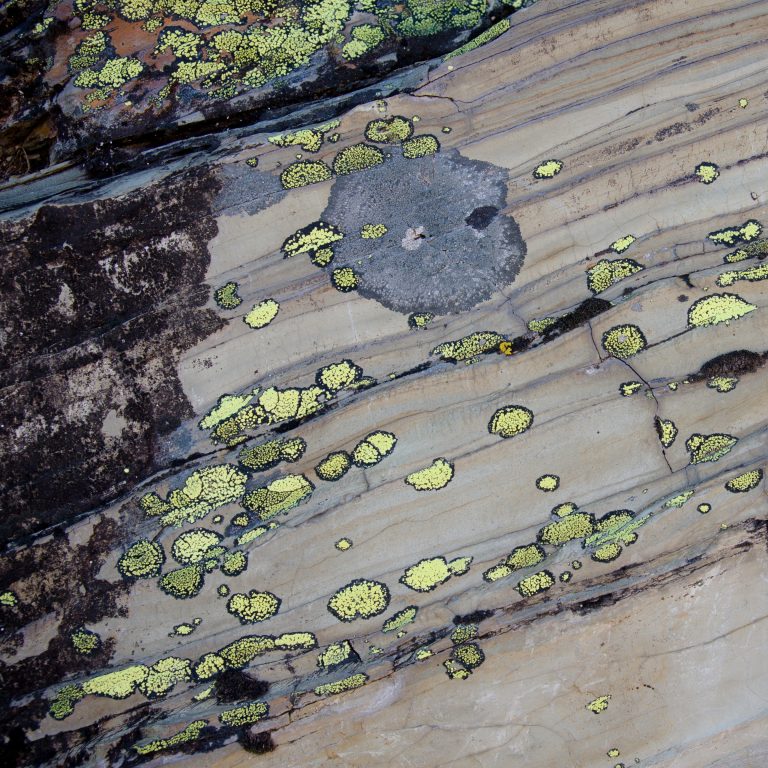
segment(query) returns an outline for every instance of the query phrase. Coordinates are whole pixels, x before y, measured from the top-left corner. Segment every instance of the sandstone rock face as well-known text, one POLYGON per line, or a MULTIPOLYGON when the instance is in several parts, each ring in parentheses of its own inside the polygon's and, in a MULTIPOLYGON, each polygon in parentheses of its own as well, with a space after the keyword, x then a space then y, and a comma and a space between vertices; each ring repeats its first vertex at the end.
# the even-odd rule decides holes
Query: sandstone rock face
POLYGON ((8 765, 344 766, 752 766, 766 763, 768 506, 765 494, 768 333, 768 162, 766 151, 768 3, 689 0, 489 2, 276 2, 8 5, 0 199, 2 321, 3 551, 0 557, 0 744, 8 765))

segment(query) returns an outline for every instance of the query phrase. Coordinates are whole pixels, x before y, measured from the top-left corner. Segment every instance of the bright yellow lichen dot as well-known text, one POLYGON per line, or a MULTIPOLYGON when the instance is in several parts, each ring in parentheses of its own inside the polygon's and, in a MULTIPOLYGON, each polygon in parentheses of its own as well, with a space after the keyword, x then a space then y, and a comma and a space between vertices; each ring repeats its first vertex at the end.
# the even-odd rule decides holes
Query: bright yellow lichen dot
POLYGON ((622 253, 628 249, 636 240, 635 236, 628 234, 616 240, 608 247, 616 253, 622 253))
POLYGON ((562 161, 555 159, 550 159, 541 164, 534 170, 533 175, 535 179, 547 179, 552 178, 560 173, 564 166, 562 161))
POLYGON ((317 663, 319 667, 328 669, 339 665, 349 660, 355 659, 357 655, 353 648, 348 640, 343 641, 329 645, 325 650, 318 655, 317 663))
POLYGON ((565 502, 555 506, 551 511, 551 515, 558 518, 562 518, 572 514, 577 511, 578 505, 574 502, 565 502))
POLYGON ((693 464, 717 461, 728 453, 738 441, 738 438, 726 434, 718 433, 708 435, 696 434, 691 435, 686 442, 686 447, 690 454, 690 463, 693 464))
POLYGON ((19 604, 18 597, 11 590, 7 590, 0 593, 0 605, 8 607, 13 607, 19 604))
POLYGON ((259 721, 268 714, 269 708, 265 702, 257 701, 222 712, 219 716, 219 720, 223 725, 234 726, 241 726, 250 724, 259 721))
POLYGON ((595 714, 599 714, 607 709, 611 694, 598 697, 586 704, 584 707, 595 714))
POLYGON ((360 234, 363 239, 376 239, 382 237, 388 230, 384 224, 365 224, 361 229, 360 234))
POLYGON ((278 314, 280 306, 279 303, 272 299, 268 299, 256 304, 243 318, 245 324, 254 329, 260 329, 270 324, 278 314))
POLYGON ((528 597, 545 591, 551 588, 555 582, 553 575, 548 570, 544 570, 523 579, 519 582, 516 588, 522 597, 528 597))
POLYGON ((608 260, 604 259, 599 261, 587 271, 587 285, 590 291, 597 294, 606 290, 616 283, 644 269, 641 265, 631 259, 624 259, 608 260))
POLYGON ((101 644, 101 640, 98 634, 81 627, 72 632, 70 636, 73 647, 77 653, 84 655, 89 655, 96 651, 101 644))
POLYGON ((217 403, 199 423, 199 428, 203 430, 207 430, 211 429, 235 414, 250 402, 254 395, 258 393, 258 389, 243 395, 224 395, 220 397, 217 403))
POLYGON ((709 162, 703 162, 698 165, 695 170, 695 174, 699 179, 699 181, 705 184, 712 184, 719 176, 719 169, 717 165, 709 162))
POLYGON ((431 313, 412 313, 408 319, 408 324, 410 328, 419 330, 424 329, 431 323, 435 316, 431 313))
POLYGON ((166 739, 162 739, 154 740, 143 745, 134 745, 133 748, 138 754, 144 756, 159 751, 171 748, 197 739, 204 728, 209 722, 205 720, 196 720, 191 723, 182 730, 173 736, 166 739))
POLYGON ((697 506, 697 511, 702 514, 706 514, 710 512, 712 508, 711 504, 707 503, 702 503, 697 506))
POLYGON ((552 492, 558 489, 560 484, 560 480, 559 476, 552 474, 545 474, 536 479, 536 487, 543 492, 552 492))
POLYGON ((500 563, 483 572, 482 577, 487 582, 492 583, 503 578, 507 577, 513 573, 513 569, 503 563, 500 563))
POLYGON ((253 635, 255 636, 245 636, 225 646, 219 650, 219 654, 228 667, 241 668, 245 666, 255 658, 275 649, 275 641, 273 637, 267 636, 253 635))
POLYGON ((289 474, 249 493, 243 499, 243 506, 249 511, 254 513, 263 521, 269 520, 282 512, 286 512, 308 499, 315 487, 303 475, 289 474))
POLYGON ((242 624, 262 622, 271 618, 278 613, 281 601, 278 597, 269 592, 259 592, 252 589, 248 594, 238 593, 231 596, 227 604, 227 611, 238 618, 242 624))
POLYGON ((351 457, 345 450, 331 453, 317 465, 315 467, 315 472, 320 479, 327 481, 336 481, 343 477, 349 469, 351 465, 351 457))
POLYGON ((317 640, 314 634, 309 632, 293 632, 291 633, 285 633, 276 637, 274 643, 276 649, 285 650, 310 650, 317 647, 317 640))
POLYGON ((319 220, 300 229, 285 240, 281 248, 285 257, 291 257, 303 253, 313 253, 342 239, 345 234, 334 225, 319 220))
POLYGON ((639 391, 642 387, 642 383, 637 381, 629 381, 621 384, 619 388, 621 395, 625 397, 629 397, 639 391))
POLYGON ((647 347, 647 341, 642 331, 638 326, 631 324, 626 324, 613 327, 604 333, 602 337, 602 345, 606 352, 612 356, 622 360, 633 356, 639 353, 647 347))
POLYGON ((612 748, 607 751, 607 756, 614 758, 620 756, 620 752, 618 748, 612 748))
POLYGON ((351 267, 341 267, 333 270, 331 277, 331 283, 339 292, 349 292, 357 288, 359 281, 358 276, 351 267))
POLYGON ((499 409, 494 413, 488 425, 488 431, 492 434, 497 434, 504 438, 509 438, 525 432, 532 426, 534 418, 533 412, 529 409, 523 406, 515 405, 510 405, 499 409))
POLYGON ((386 633, 398 630, 414 621, 419 609, 415 606, 409 606, 395 614, 383 624, 382 631, 386 633))
POLYGON ((533 332, 542 333, 556 322, 555 318, 549 317, 530 320, 527 325, 528 329, 533 332))
POLYGON ((661 443, 664 448, 669 448, 674 442, 678 433, 678 429, 672 420, 655 417, 655 425, 657 434, 661 443))
POLYGON ((363 370, 350 360, 346 359, 339 362, 322 367, 316 372, 315 379, 317 384, 328 392, 334 394, 343 389, 351 387, 362 378, 363 370))
POLYGON ((367 467, 375 465, 392 452, 397 442, 396 436, 390 432, 382 431, 378 431, 368 434, 353 450, 351 456, 352 462, 359 467, 367 467))
POLYGON ((335 548, 340 551, 347 551, 354 545, 351 539, 344 537, 335 542, 335 548))
POLYGON ((688 325, 692 327, 700 327, 725 323, 742 317, 758 308, 735 294, 724 293, 711 295, 698 300, 689 307, 688 314, 688 325))
POLYGON ((438 490, 444 488, 452 479, 454 475, 454 467, 452 463, 443 458, 436 458, 430 466, 418 471, 412 473, 406 476, 405 483, 411 486, 418 491, 438 490))
POLYGON ((545 552, 538 544, 531 544, 515 548, 504 560, 504 564, 513 570, 518 570, 536 565, 545 558, 545 552))
POLYGON ((385 583, 364 579, 356 579, 340 589, 330 598, 327 606, 329 611, 340 621, 349 622, 359 618, 367 619, 382 613, 387 609, 390 601, 390 592, 385 583))
POLYGON ((427 592, 432 590, 449 579, 452 573, 445 558, 441 557, 426 558, 407 568, 399 581, 410 589, 420 592, 427 592))
POLYGON ((343 149, 338 153, 333 162, 333 171, 338 175, 344 175, 369 169, 384 162, 384 154, 380 149, 374 146, 363 143, 359 143, 343 149))
POLYGON ((178 599, 188 599, 194 597, 199 593, 203 586, 204 580, 204 570, 202 564, 193 564, 185 567, 169 571, 160 578, 158 585, 163 592, 178 599))
POLYGON ((208 653, 203 656, 193 668, 194 677, 199 681, 209 680, 217 675, 227 667, 226 662, 219 654, 213 653, 208 653))
POLYGON ((707 382, 707 387, 715 390, 720 393, 726 393, 732 391, 738 383, 739 379, 737 377, 719 376, 710 378, 707 382))
POLYGON ((557 546, 562 545, 572 540, 589 536, 594 530, 594 518, 591 514, 583 513, 573 513, 556 522, 551 523, 543 527, 539 532, 538 537, 540 542, 557 546))
POLYGON ((669 508, 680 508, 694 495, 694 491, 690 489, 676 495, 665 502, 664 507, 669 508))
POLYGON ((762 469, 754 469, 741 474, 725 483, 725 489, 733 493, 743 493, 748 492, 757 487, 762 480, 764 474, 762 469))
POLYGON ((301 161, 289 165, 282 173, 280 178, 283 188, 288 189, 292 189, 329 180, 332 176, 332 171, 323 161, 301 161))
POLYGON ((368 679, 367 675, 363 673, 359 673, 343 679, 336 682, 324 684, 315 687, 314 692, 320 696, 334 695, 363 686, 368 679))
POLYGON ((749 103, 748 99, 744 98, 740 98, 738 103, 740 107, 744 109, 745 108, 747 107, 749 103))
POLYGON ((463 556, 452 559, 448 563, 448 568, 452 575, 458 576, 463 575, 468 572, 473 558, 472 556, 463 556))
POLYGON ((403 157, 407 159, 414 159, 434 155, 440 150, 440 144, 436 137, 428 134, 424 134, 405 140, 402 144, 403 157))

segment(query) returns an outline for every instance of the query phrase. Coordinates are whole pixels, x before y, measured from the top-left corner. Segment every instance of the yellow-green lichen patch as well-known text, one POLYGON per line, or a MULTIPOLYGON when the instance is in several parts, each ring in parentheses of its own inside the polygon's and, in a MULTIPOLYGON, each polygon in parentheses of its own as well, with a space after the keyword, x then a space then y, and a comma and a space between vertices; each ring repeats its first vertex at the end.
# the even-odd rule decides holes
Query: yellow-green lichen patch
POLYGON ((496 23, 473 39, 456 49, 443 56, 443 62, 473 50, 495 39, 505 32, 510 29, 511 21, 507 18, 496 23))
POLYGON ((727 454, 739 440, 731 435, 720 433, 714 433, 709 435, 705 435, 694 433, 686 442, 686 447, 690 455, 690 463, 694 464, 708 462, 715 462, 727 454))
POLYGON ((644 269, 641 265, 631 259, 620 259, 610 260, 602 259, 587 271, 587 287, 595 294, 601 293, 616 283, 644 269))
POLYGON ((435 347, 430 354, 439 356, 444 360, 454 363, 473 359, 484 353, 497 351, 500 343, 506 340, 504 336, 494 332, 483 331, 474 333, 455 341, 446 342, 435 347))
POLYGON ((570 581, 572 577, 572 573, 569 571, 563 571, 559 576, 559 581, 562 583, 566 583, 570 581))
POLYGON ((418 612, 417 606, 409 606, 397 612, 391 617, 385 621, 382 627, 382 631, 386 633, 399 630, 403 627, 413 622, 418 612))
POLYGON ((169 571, 160 578, 158 584, 159 588, 165 593, 178 599, 188 599, 196 596, 202 588, 204 583, 204 567, 198 563, 181 568, 169 571))
POLYGON ((427 592, 431 591, 448 580, 452 574, 445 557, 436 557, 423 559, 414 565, 407 568, 399 581, 410 589, 420 592, 427 592))
POLYGON ((320 685, 314 688, 315 695, 324 696, 339 694, 362 686, 367 682, 368 678, 366 674, 362 673, 358 673, 338 681, 320 685))
POLYGON ((544 570, 523 579, 517 584, 516 588, 522 597, 529 597, 545 591, 549 589, 554 585, 555 581, 554 577, 549 570, 544 570))
POLYGON ((330 247, 324 247, 313 252, 310 256, 310 260, 312 264, 320 268, 323 268, 327 266, 333 261, 334 255, 334 250, 330 247))
POLYGON ((245 571, 248 565, 248 554, 238 550, 227 554, 223 558, 221 566, 221 571, 225 576, 234 577, 245 571))
POLYGON ((551 317, 545 317, 531 320, 526 324, 529 330, 536 333, 542 333, 556 322, 555 318, 551 317))
POLYGON ((426 312, 422 313, 412 313, 408 318, 408 323, 409 327, 415 330, 425 329, 430 324, 434 318, 434 314, 426 312))
POLYGON ((707 503, 702 503, 697 506, 697 511, 702 514, 706 514, 710 512, 712 508, 711 504, 707 503))
POLYGON ((659 440, 664 448, 669 448, 674 442, 678 433, 678 429, 672 420, 655 417, 654 421, 655 427, 659 440))
POLYGON ((315 379, 318 386, 322 388, 332 395, 343 389, 354 386, 363 377, 363 370, 350 360, 344 359, 342 361, 322 367, 316 373, 315 379))
POLYGON ((359 277, 355 271, 349 267, 343 267, 332 270, 331 279, 331 283, 335 289, 341 292, 350 292, 358 287, 359 281, 359 277))
POLYGON ((129 697, 146 678, 150 670, 143 663, 100 675, 85 681, 82 685, 83 694, 96 695, 117 699, 123 699, 129 697))
POLYGON ((264 636, 254 635, 242 637, 219 650, 218 654, 228 667, 235 668, 243 668, 255 658, 275 649, 275 639, 271 636, 264 636))
POLYGON ((248 531, 247 531, 235 540, 235 545, 242 546, 248 544, 271 530, 275 529, 278 525, 277 523, 273 522, 268 525, 258 526, 248 531))
POLYGON ((384 162, 384 153, 377 147, 363 143, 359 143, 342 149, 336 156, 333 162, 333 172, 338 175, 345 175, 369 169, 378 165, 384 162))
POLYGON ((467 670, 459 667, 454 663, 452 659, 448 659, 442 663, 446 670, 446 673, 451 680, 466 680, 471 673, 467 670))
POLYGON ((217 589, 217 594, 221 597, 227 597, 230 593, 230 588, 225 584, 221 584, 217 589))
POLYGON ((275 648, 279 650, 288 650, 292 651, 309 650, 313 649, 317 647, 317 640, 314 634, 309 632, 295 632, 291 633, 285 633, 276 637, 274 641, 275 648))
POLYGON ((488 425, 488 431, 492 434, 496 434, 504 438, 509 438, 524 433, 532 426, 534 419, 534 415, 532 411, 526 407, 518 405, 510 405, 498 409, 493 415, 488 425))
POLYGON ((452 479, 454 475, 454 465, 450 462, 443 458, 438 458, 433 461, 431 465, 421 470, 412 473, 406 476, 405 483, 409 485, 418 491, 430 491, 439 490, 445 487, 452 479))
POLYGON ((380 614, 387 610, 390 600, 390 592, 385 583, 364 579, 356 579, 337 591, 329 600, 327 606, 329 612, 341 621, 350 622, 359 618, 366 619, 380 614))
POLYGON ((363 239, 377 239, 382 237, 387 233, 388 229, 384 224, 365 224, 361 229, 360 234, 363 239))
POLYGON ((720 274, 716 282, 718 286, 723 287, 729 286, 740 280, 755 282, 768 279, 768 263, 742 270, 728 271, 720 274))
POLYGON ((315 472, 321 480, 330 481, 336 481, 344 476, 351 466, 352 460, 350 455, 345 451, 337 451, 329 454, 328 456, 315 466, 315 472))
POLYGON ((220 397, 216 405, 199 423, 199 428, 203 430, 210 430, 236 414, 247 405, 258 392, 258 389, 243 395, 224 395, 220 397))
POLYGON ((542 543, 559 546, 575 539, 587 537, 594 532, 595 522, 593 514, 584 513, 573 513, 557 521, 544 526, 538 533, 538 540, 542 543))
POLYGON ((643 351, 647 346, 647 341, 642 331, 638 326, 631 324, 626 324, 612 327, 602 335, 602 345, 607 354, 622 360, 627 359, 643 351))
POLYGON ((545 553, 541 546, 534 544, 530 544, 517 547, 505 558, 504 564, 513 570, 519 570, 525 568, 534 566, 541 562, 545 557, 545 553))
POLYGON ((715 390, 720 393, 726 393, 732 391, 736 386, 739 380, 737 377, 721 376, 711 377, 707 382, 707 387, 715 390))
POLYGON ((722 293, 705 297, 694 302, 688 309, 688 325, 692 327, 700 327, 726 323, 742 317, 755 310, 756 306, 746 301, 737 295, 728 293, 722 293))
POLYGON ((427 134, 415 136, 404 141, 402 145, 403 157, 407 159, 415 159, 430 156, 436 154, 440 149, 440 144, 438 140, 434 135, 427 134))
POLYGON ((482 578, 487 582, 491 583, 507 577, 513 573, 512 569, 504 563, 501 563, 488 569, 482 574, 482 578))
POLYGON ((317 663, 319 667, 326 669, 334 668, 348 661, 357 661, 360 659, 348 640, 344 640, 330 645, 318 655, 317 663))
POLYGON ((635 236, 628 234, 616 240, 609 246, 612 251, 618 254, 622 253, 628 249, 636 240, 635 236))
POLYGON ((285 240, 281 248, 285 258, 291 257, 303 253, 312 254, 321 249, 326 248, 333 243, 343 239, 344 235, 335 225, 319 220, 300 229, 285 240))
POLYGON ((18 605, 19 601, 17 595, 13 592, 9 590, 4 590, 0 595, 0 606, 9 607, 14 607, 18 605))
POLYGON ((584 540, 584 546, 600 546, 614 542, 629 545, 635 542, 637 538, 636 530, 645 524, 650 518, 649 514, 638 517, 630 510, 623 509, 610 512, 595 523, 595 532, 584 540))
POLYGON ((643 386, 641 382, 637 381, 631 381, 620 384, 619 390, 621 395, 625 397, 631 396, 639 391, 643 386))
POLYGON ((317 152, 321 147, 325 133, 338 127, 340 121, 336 120, 313 129, 303 129, 290 133, 268 137, 268 142, 278 147, 299 146, 304 150, 310 152, 317 152))
POLYGON ((173 736, 166 739, 162 739, 154 740, 142 745, 134 745, 133 748, 138 754, 143 756, 151 754, 155 752, 173 748, 182 744, 198 739, 203 729, 209 722, 205 720, 195 720, 173 736))
POLYGON ((417 650, 414 655, 414 658, 419 661, 422 661, 434 655, 434 651, 426 647, 422 647, 417 650))
POLYGON ((181 526, 184 522, 194 523, 212 511, 224 505, 238 500, 244 492, 247 476, 237 468, 228 464, 202 468, 188 477, 183 487, 171 493, 168 500, 171 506, 171 510, 163 514, 160 520, 163 525, 181 526))
POLYGON ((293 463, 302 457, 306 449, 306 442, 301 438, 294 438, 286 440, 276 438, 265 443, 241 450, 237 460, 246 468, 255 472, 260 472, 273 468, 283 461, 293 463))
POLYGON ((327 396, 325 390, 316 386, 300 388, 290 388, 283 390, 273 387, 266 389, 259 397, 250 419, 241 428, 254 427, 261 424, 269 424, 290 419, 302 419, 321 410, 324 406, 319 398, 327 396))
POLYGON ((280 180, 284 189, 293 189, 329 180, 333 175, 331 170, 323 161, 300 161, 291 164, 281 173, 280 180))
POLYGON ((560 482, 560 477, 553 474, 545 474, 536 479, 536 488, 544 492, 554 492, 559 488, 560 482))
POLYGON ((219 719, 223 725, 232 726, 245 726, 263 719, 268 714, 269 708, 266 702, 256 701, 221 712, 219 719))
POLYGON ((454 662, 461 665, 465 669, 470 672, 481 665, 485 661, 485 656, 481 648, 475 643, 468 643, 455 647, 452 652, 451 657, 454 662))
POLYGON ((80 627, 71 633, 70 638, 73 648, 78 654, 85 655, 90 655, 99 649, 101 645, 101 639, 98 634, 90 630, 80 627))
POLYGON ((157 698, 165 695, 178 683, 191 681, 191 663, 186 659, 175 657, 167 657, 158 661, 149 667, 146 675, 138 684, 138 690, 148 698, 157 698))
POLYGON ((743 493, 751 491, 759 485, 763 478, 764 474, 762 469, 754 469, 741 474, 725 483, 725 489, 730 492, 735 493, 743 493))
POLYGON ((585 705, 585 708, 595 714, 600 714, 608 708, 609 701, 612 695, 608 694, 596 698, 585 705))
POLYGON ((278 302, 273 299, 267 299, 255 305, 243 318, 245 324, 254 329, 260 329, 270 324, 278 314, 280 306, 278 302))
POLYGON ((453 644, 457 645, 468 642, 475 639, 478 635, 479 629, 478 625, 474 623, 463 623, 457 625, 456 629, 452 632, 450 637, 453 644))
POLYGON ((562 518, 572 514, 577 511, 578 505, 574 502, 564 502, 553 507, 550 513, 554 518, 562 518))
POLYGON ((140 539, 131 545, 118 561, 117 568, 123 578, 130 579, 150 578, 158 575, 165 561, 165 552, 159 543, 145 539, 140 539))
POLYGON ((407 117, 397 115, 387 119, 379 119, 369 122, 365 130, 365 138, 376 143, 391 144, 395 144, 400 143, 410 138, 413 133, 413 124, 407 117))
POLYGON ((695 169, 695 174, 698 178, 700 182, 708 185, 713 183, 720 176, 719 168, 716 164, 709 162, 701 162, 695 169))
POLYGON ((174 626, 173 631, 168 636, 176 636, 180 637, 187 636, 193 633, 196 629, 196 625, 185 622, 179 624, 174 626))
POLYGON ((392 452, 397 442, 396 436, 392 433, 384 431, 377 431, 371 433, 358 443, 353 450, 351 456, 352 463, 361 468, 373 466, 378 463, 392 452))
POLYGON ((171 547, 171 553, 174 559, 181 565, 188 565, 201 562, 206 558, 206 552, 221 543, 223 537, 216 532, 205 529, 200 528, 187 531, 178 536, 171 547))
POLYGON ((614 758, 620 756, 620 752, 618 748, 612 748, 607 751, 607 756, 614 758))
POLYGON ((269 592, 261 592, 252 589, 248 594, 238 593, 232 595, 227 604, 227 611, 238 619, 243 624, 257 623, 268 620, 278 613, 281 601, 277 596, 269 592))
POLYGON ((592 553, 591 558, 596 561, 605 563, 610 562, 618 558, 622 551, 622 546, 616 542, 610 542, 600 546, 592 553))
POLYGON ((52 701, 49 709, 49 713, 53 719, 60 720, 64 719, 73 713, 75 704, 83 698, 86 694, 81 685, 74 684, 70 684, 64 686, 57 691, 56 695, 52 701))
POLYGON ((336 549, 343 552, 348 550, 354 545, 351 539, 344 537, 336 541, 334 545, 336 549))
POLYGON ((762 233, 762 226, 757 220, 749 220, 740 226, 726 228, 712 232, 708 235, 708 239, 714 243, 720 245, 733 245, 738 242, 748 242, 757 238, 762 233))
POLYGON ((473 556, 462 556, 453 559, 448 562, 448 568, 451 574, 456 576, 460 576, 467 573, 473 560, 473 556))
POLYGON ((664 508, 681 508, 694 494, 694 490, 689 489, 678 494, 667 500, 664 504, 664 508))
POLYGON ((550 159, 537 166, 533 173, 533 178, 540 180, 553 178, 561 172, 564 166, 563 161, 555 159, 550 159))
POLYGON ((236 308, 242 303, 242 299, 238 294, 238 284, 231 281, 215 290, 214 295, 214 299, 216 303, 221 309, 228 310, 232 310, 236 308))
POLYGON ((207 653, 192 667, 192 672, 196 680, 201 681, 205 681, 214 678, 222 671, 227 668, 227 664, 223 657, 216 653, 207 653))
POLYGON ((352 28, 350 34, 351 39, 342 48, 342 54, 345 59, 349 60, 353 60, 361 57, 368 53, 380 44, 386 39, 387 34, 381 26, 369 24, 360 24, 352 28))
POLYGON ((314 489, 312 483, 303 475, 289 474, 249 493, 243 498, 243 505, 247 510, 256 514, 260 520, 264 521, 268 520, 282 512, 286 512, 308 499, 314 489))

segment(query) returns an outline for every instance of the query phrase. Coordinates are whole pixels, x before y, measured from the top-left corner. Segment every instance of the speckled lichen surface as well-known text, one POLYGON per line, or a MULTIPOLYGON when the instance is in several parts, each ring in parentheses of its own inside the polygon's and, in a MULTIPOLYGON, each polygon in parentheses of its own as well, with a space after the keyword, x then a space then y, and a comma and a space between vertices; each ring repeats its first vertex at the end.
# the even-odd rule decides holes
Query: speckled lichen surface
MULTIPOLYGON (((1 425, 5 449, 0 580, 0 751, 11 766, 322 766, 610 766, 745 768, 765 762, 766 526, 768 166, 763 145, 768 90, 765 4, 685 1, 392 2, 58 4, 28 18, 27 33, 52 52, 44 67, 68 108, 58 113, 59 141, 74 141, 71 126, 114 127, 114 142, 72 164, 31 171, 2 190, 1 425), (428 63, 408 68, 409 88, 396 75, 344 104, 322 88, 338 64, 361 89, 406 54, 394 52, 403 39, 428 63), (212 122, 207 137, 164 131, 187 110, 204 109, 191 123, 220 117, 224 103, 244 120, 237 130, 212 122), (287 96, 281 112, 254 116, 238 98, 275 89, 287 96), (126 109, 141 112, 142 147, 124 138, 126 109)), ((13 140, 25 151, 42 140, 41 110, 13 140)))

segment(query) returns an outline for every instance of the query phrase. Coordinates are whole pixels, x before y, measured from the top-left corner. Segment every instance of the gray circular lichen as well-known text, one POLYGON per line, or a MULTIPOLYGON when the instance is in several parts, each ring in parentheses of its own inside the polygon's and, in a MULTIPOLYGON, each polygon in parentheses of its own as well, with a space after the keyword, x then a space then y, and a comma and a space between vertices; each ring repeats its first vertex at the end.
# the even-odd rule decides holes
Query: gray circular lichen
POLYGON ((336 178, 323 219, 338 226, 347 235, 333 247, 337 255, 327 271, 350 266, 360 278, 359 293, 401 313, 426 312, 445 314, 468 310, 514 280, 522 265, 527 249, 515 220, 499 212, 505 207, 508 175, 504 169, 485 162, 466 159, 453 150, 418 159, 404 159, 396 149, 386 162, 364 172, 336 178), (359 231, 365 224, 386 226, 385 235, 372 239, 360 238, 359 231))

